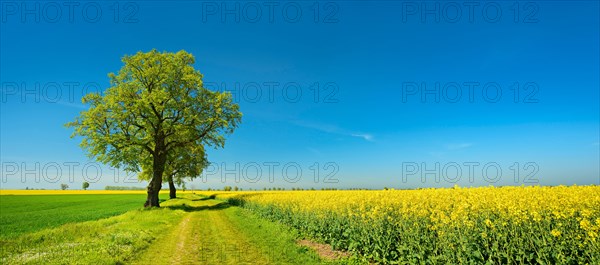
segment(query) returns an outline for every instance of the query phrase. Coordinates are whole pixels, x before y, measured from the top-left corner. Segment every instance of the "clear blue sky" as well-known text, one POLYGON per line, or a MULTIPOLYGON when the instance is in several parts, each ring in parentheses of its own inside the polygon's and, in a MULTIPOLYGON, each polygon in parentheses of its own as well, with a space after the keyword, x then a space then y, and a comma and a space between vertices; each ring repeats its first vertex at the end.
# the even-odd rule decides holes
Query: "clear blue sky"
POLYGON ((207 169, 207 183, 197 180, 191 185, 197 188, 220 188, 227 184, 248 188, 278 187, 395 188, 536 184, 545 185, 600 184, 599 5, 597 1, 561 1, 520 3, 498 2, 469 6, 468 2, 353 1, 339 2, 277 2, 273 5, 263 2, 151 1, 114 3, 85 2, 45 4, 41 2, 2 2, 0 68, 2 91, 0 132, 2 171, 1 188, 58 188, 61 182, 80 189, 84 174, 92 183, 91 188, 102 189, 106 185, 145 186, 126 181, 105 166, 96 178, 97 165, 88 159, 63 124, 74 119, 85 107, 80 102, 83 87, 90 91, 108 88, 108 73, 120 70, 122 55, 154 49, 174 52, 183 49, 193 54, 208 88, 233 90, 244 114, 241 126, 228 139, 225 149, 209 151, 209 159, 217 165, 207 169), (324 183, 324 179, 337 179, 337 183, 324 183), (256 184, 257 168, 261 170, 256 184))

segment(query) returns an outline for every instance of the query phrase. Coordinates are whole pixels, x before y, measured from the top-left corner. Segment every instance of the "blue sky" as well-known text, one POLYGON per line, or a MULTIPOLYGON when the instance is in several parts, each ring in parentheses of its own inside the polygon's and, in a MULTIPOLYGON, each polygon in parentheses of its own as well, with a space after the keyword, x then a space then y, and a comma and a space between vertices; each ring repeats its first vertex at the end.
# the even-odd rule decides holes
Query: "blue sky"
POLYGON ((79 102, 85 91, 101 91, 109 87, 107 73, 119 71, 122 55, 155 49, 174 52, 182 49, 194 54, 207 88, 232 91, 244 114, 241 126, 229 137, 224 150, 209 150, 209 160, 214 162, 203 179, 187 184, 196 188, 220 188, 226 185, 260 189, 267 187, 403 188, 496 185, 545 185, 600 184, 599 5, 597 1, 493 2, 469 6, 469 2, 359 1, 335 2, 218 2, 202 1, 101 2, 47 3, 33 2, 2 2, 0 69, 2 89, 0 131, 2 171, 1 188, 58 188, 61 182, 78 189, 84 179, 92 182, 91 188, 103 189, 105 185, 145 186, 129 176, 92 162, 79 147, 79 139, 69 139, 71 131, 62 126, 86 107, 79 102))

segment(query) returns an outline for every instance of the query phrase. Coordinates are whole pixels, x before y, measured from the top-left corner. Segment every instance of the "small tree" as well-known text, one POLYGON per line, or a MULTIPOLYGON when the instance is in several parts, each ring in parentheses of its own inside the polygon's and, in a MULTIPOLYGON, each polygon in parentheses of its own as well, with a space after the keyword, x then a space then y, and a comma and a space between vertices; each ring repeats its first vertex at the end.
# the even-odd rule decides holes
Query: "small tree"
POLYGON ((87 182, 83 182, 82 187, 84 190, 88 190, 86 189, 89 188, 90 184, 87 182))
POLYGON ((61 189, 61 190, 65 190, 69 188, 70 187, 66 184, 62 184, 60 185, 61 189))
POLYGON ((238 191, 239 189, 236 185, 233 189, 234 191, 238 191))

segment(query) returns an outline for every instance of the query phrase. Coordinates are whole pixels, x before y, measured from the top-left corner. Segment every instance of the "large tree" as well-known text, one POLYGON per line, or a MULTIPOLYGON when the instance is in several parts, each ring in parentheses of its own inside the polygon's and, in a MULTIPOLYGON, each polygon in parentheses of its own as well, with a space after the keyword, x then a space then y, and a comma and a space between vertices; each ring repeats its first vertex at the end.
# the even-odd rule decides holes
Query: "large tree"
MULTIPOLYGON (((73 136, 82 136, 81 146, 87 151, 88 155, 103 163, 137 172, 146 172, 151 175, 147 190, 146 207, 159 207, 158 195, 166 173, 172 177, 179 167, 180 162, 188 162, 196 158, 205 159, 205 146, 220 148, 224 147, 225 135, 232 133, 241 121, 242 115, 237 104, 234 104, 230 93, 211 91, 203 87, 202 74, 193 67, 195 60, 192 55, 184 51, 173 53, 152 51, 145 53, 139 52, 132 56, 124 56, 122 60, 124 65, 117 74, 109 73, 111 86, 105 90, 104 95, 90 93, 83 98, 83 102, 90 105, 89 109, 80 113, 76 120, 66 125, 74 128, 73 136)), ((196 172, 184 166, 181 174, 192 174, 196 172)), ((207 163, 200 162, 189 167, 196 167, 207 163)))

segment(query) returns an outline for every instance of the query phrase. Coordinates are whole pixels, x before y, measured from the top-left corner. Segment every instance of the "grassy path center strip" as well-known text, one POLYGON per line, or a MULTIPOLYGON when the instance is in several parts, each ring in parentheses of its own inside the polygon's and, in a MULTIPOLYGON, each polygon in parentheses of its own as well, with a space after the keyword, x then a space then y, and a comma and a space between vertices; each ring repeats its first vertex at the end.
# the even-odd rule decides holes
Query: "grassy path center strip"
POLYGON ((223 201, 197 198, 186 196, 187 199, 177 199, 168 201, 165 207, 184 210, 187 214, 172 231, 161 238, 141 255, 141 259, 135 261, 136 264, 146 264, 150 262, 162 264, 321 264, 322 262, 315 253, 295 243, 295 235, 286 228, 259 218, 240 208, 231 206, 223 201))

